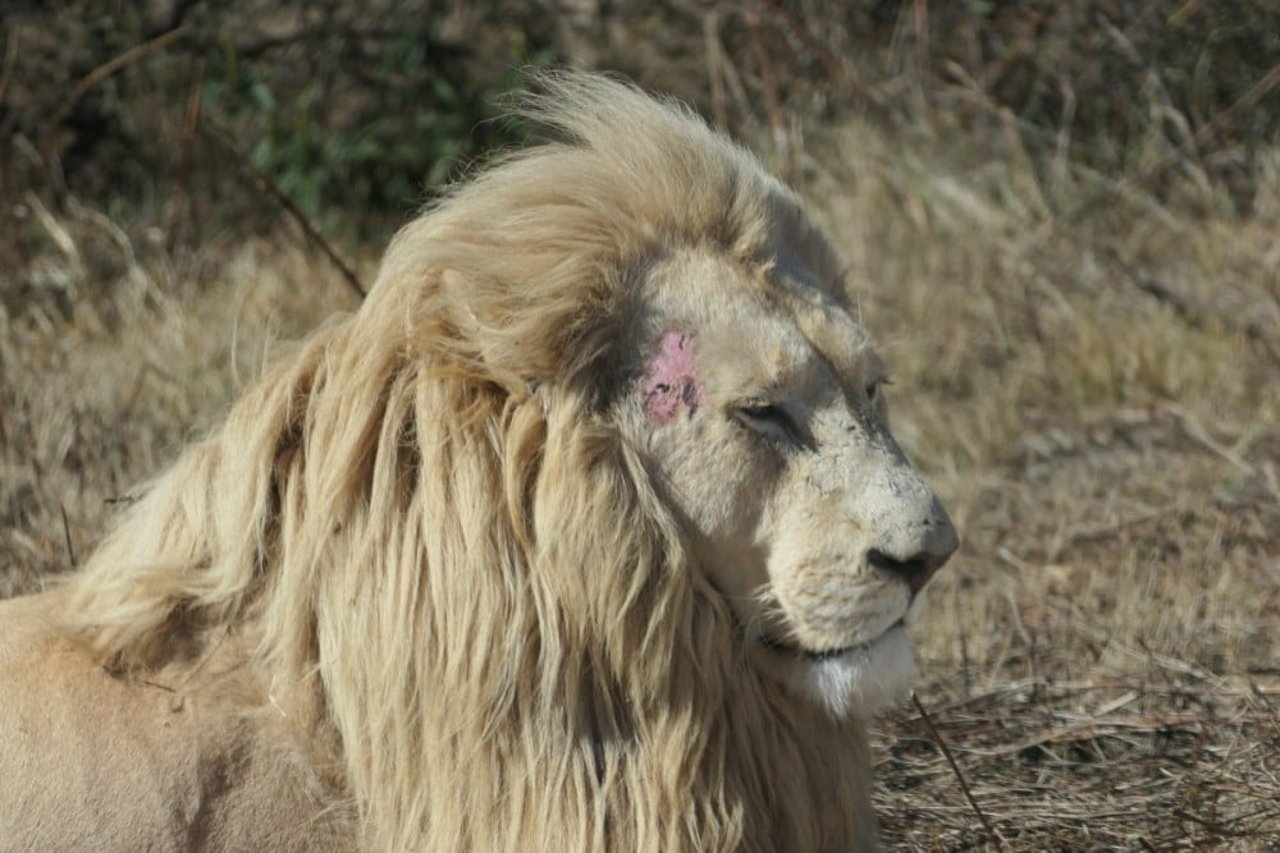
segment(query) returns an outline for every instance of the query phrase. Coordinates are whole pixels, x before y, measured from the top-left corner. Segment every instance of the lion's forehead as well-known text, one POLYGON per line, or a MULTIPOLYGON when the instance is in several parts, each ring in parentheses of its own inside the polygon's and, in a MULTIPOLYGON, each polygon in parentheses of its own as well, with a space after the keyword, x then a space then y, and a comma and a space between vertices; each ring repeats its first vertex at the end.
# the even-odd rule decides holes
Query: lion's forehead
POLYGON ((834 386, 857 387, 880 367, 866 330, 831 290, 840 284, 820 281, 801 257, 780 252, 762 269, 750 269, 716 253, 693 250, 673 253, 652 272, 650 333, 646 382, 665 388, 676 387, 667 374, 691 375, 701 381, 709 372, 717 374, 718 385, 754 385, 758 388, 734 388, 739 391, 789 390, 801 394, 834 386))

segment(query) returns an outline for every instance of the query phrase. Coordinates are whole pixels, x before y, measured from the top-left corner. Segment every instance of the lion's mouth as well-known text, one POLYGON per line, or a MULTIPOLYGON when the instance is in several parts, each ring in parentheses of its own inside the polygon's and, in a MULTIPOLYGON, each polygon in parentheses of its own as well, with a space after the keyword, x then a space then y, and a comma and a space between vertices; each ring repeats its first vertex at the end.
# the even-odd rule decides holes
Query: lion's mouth
POLYGON ((824 649, 810 649, 787 643, 762 633, 759 638, 764 647, 776 654, 793 656, 816 662, 829 661, 857 651, 866 649, 873 645, 891 631, 904 626, 904 619, 899 619, 890 626, 881 634, 866 642, 854 645, 824 649))

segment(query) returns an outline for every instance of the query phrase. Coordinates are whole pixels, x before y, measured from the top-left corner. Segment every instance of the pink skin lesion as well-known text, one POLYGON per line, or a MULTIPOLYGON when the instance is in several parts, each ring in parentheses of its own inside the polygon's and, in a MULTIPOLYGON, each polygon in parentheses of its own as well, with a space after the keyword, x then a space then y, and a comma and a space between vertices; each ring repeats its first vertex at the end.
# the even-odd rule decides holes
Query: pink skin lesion
POLYGON ((642 387, 644 411, 651 422, 662 424, 668 423, 684 409, 691 415, 704 403, 704 390, 695 375, 695 360, 692 336, 677 331, 668 331, 662 337, 655 353, 650 359, 642 387))

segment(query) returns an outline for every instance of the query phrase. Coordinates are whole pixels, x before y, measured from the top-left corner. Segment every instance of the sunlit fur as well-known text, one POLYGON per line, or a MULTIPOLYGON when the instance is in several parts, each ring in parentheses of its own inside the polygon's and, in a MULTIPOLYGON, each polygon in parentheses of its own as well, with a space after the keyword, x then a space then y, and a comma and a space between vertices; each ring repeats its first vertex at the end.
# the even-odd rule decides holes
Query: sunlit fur
POLYGON ((710 245, 747 265, 766 262, 768 234, 803 232, 792 199, 748 156, 684 111, 598 77, 549 77, 526 111, 561 139, 513 155, 457 189, 396 236, 365 305, 312 336, 263 376, 208 439, 194 445, 146 492, 63 593, 65 625, 124 678, 164 664, 184 640, 225 625, 246 642, 263 688, 257 703, 292 720, 338 799, 353 798, 364 843, 386 850, 846 850, 874 846, 865 733, 857 720, 840 720, 755 674, 725 603, 695 563, 678 522, 607 414, 629 356, 618 351, 646 259, 670 246, 710 245))

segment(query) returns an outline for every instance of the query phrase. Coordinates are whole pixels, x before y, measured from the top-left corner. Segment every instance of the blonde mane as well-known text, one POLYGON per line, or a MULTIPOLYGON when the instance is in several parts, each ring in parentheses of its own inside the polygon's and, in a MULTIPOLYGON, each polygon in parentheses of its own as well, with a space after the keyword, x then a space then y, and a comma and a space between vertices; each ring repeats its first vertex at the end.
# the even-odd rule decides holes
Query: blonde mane
POLYGON ((131 509, 67 589, 65 622, 100 659, 126 674, 160 666, 221 633, 241 638, 262 684, 258 703, 295 719, 337 796, 353 799, 365 843, 388 850, 847 850, 874 838, 864 731, 785 695, 746 665, 727 604, 712 589, 643 459, 618 436, 609 406, 638 368, 625 348, 647 259, 674 246, 709 245, 749 266, 767 263, 779 237, 825 259, 828 254, 790 196, 754 160, 686 111, 600 77, 548 77, 525 111, 558 138, 506 158, 455 190, 396 236, 365 305, 316 333, 263 376, 209 438, 189 448, 131 509))

